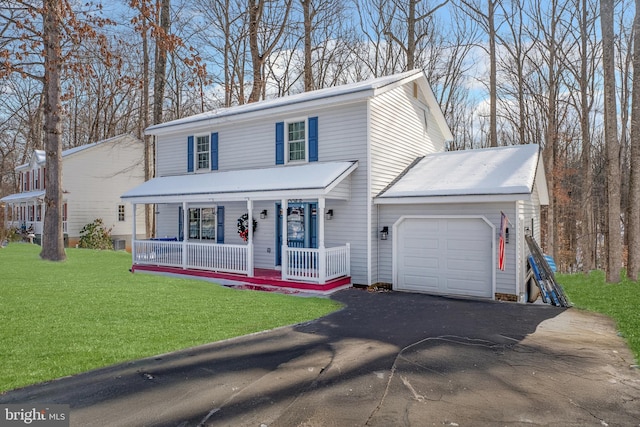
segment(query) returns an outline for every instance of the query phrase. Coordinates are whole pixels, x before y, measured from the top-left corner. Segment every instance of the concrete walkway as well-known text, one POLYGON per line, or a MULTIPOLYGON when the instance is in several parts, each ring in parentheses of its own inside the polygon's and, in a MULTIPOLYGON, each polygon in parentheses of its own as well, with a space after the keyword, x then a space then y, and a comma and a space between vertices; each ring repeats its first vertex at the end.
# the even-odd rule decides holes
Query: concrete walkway
POLYGON ((565 310, 549 306, 479 301, 390 292, 374 293, 350 288, 332 296, 346 305, 345 309, 310 323, 265 332, 108 368, 21 389, 0 396, 0 403, 46 402, 71 404, 71 426, 343 426, 514 425, 589 426, 640 425, 640 373, 633 366, 633 358, 608 318, 571 309, 565 310))

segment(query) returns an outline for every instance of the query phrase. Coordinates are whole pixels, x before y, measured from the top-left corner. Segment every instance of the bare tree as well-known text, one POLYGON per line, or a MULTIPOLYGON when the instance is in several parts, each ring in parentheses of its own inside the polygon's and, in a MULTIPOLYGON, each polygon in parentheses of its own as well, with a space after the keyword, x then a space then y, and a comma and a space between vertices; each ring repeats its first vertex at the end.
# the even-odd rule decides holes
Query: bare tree
POLYGON ((633 48, 632 106, 631 119, 630 162, 629 196, 628 223, 627 231, 628 237, 628 253, 627 276, 632 280, 637 281, 640 268, 640 209, 637 208, 640 206, 640 0, 635 0, 635 18, 633 24, 633 33, 634 37, 633 48))
POLYGON ((602 40, 603 49, 602 60, 603 64, 604 122, 605 141, 606 151, 607 206, 607 237, 608 247, 606 275, 607 283, 618 283, 621 279, 622 249, 622 243, 620 225, 620 146, 617 129, 616 84, 615 71, 614 34, 614 0, 601 0, 600 5, 602 40))
POLYGON ((15 73, 41 81, 44 88, 44 145, 47 159, 45 207, 42 250, 40 255, 43 259, 58 261, 65 259, 62 225, 62 192, 61 183, 62 119, 63 113, 61 80, 65 72, 81 76, 86 71, 78 63, 72 49, 85 43, 94 43, 96 48, 102 52, 102 60, 109 62, 111 57, 110 53, 106 48, 106 39, 95 30, 108 22, 91 11, 82 20, 76 10, 68 0, 44 0, 41 6, 26 0, 0 1, 0 11, 6 25, 4 29, 0 52, 0 57, 5 59, 0 65, 0 78, 15 73))
POLYGON ((486 0, 486 11, 482 6, 480 0, 460 0, 463 5, 463 9, 470 17, 478 22, 487 32, 489 45, 488 50, 490 68, 489 83, 490 112, 489 117, 489 147, 498 147, 497 134, 497 60, 496 45, 497 41, 496 10, 503 0, 486 0))
POLYGON ((249 0, 247 5, 249 24, 249 43, 251 54, 253 73, 253 81, 252 90, 249 96, 248 102, 256 102, 263 98, 266 87, 266 83, 264 79, 264 65, 270 55, 278 45, 284 32, 291 8, 293 0, 284 0, 284 10, 278 8, 273 3, 266 0, 249 0))
POLYGON ((431 33, 426 27, 430 25, 429 21, 437 11, 448 3, 448 0, 441 1, 432 7, 426 2, 419 0, 392 0, 396 14, 392 18, 385 30, 385 34, 394 42, 400 46, 401 51, 404 55, 406 62, 405 70, 413 70, 416 66, 416 61, 418 54, 418 47, 422 40, 431 33), (399 25, 393 25, 393 20, 400 20, 399 25), (397 31, 401 28, 402 34, 397 31))

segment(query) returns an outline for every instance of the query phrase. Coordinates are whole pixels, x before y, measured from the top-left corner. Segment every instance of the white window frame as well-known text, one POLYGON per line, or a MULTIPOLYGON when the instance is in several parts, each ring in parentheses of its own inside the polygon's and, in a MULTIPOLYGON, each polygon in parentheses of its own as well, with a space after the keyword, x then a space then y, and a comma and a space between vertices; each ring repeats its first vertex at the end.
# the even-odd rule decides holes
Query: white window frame
POLYGON ((209 134, 194 135, 194 169, 196 172, 201 171, 210 171, 211 165, 211 138, 209 134), (198 151, 199 145, 199 139, 205 138, 207 142, 207 151, 198 151), (207 153, 207 165, 203 167, 200 167, 200 162, 199 155, 207 153))
POLYGON ((122 205, 118 205, 118 213, 117 211, 118 218, 118 222, 125 222, 126 220, 126 209, 125 205, 121 204, 122 205))
POLYGON ((295 118, 297 119, 292 119, 285 122, 284 136, 285 140, 285 163, 304 163, 308 162, 309 154, 309 139, 308 132, 309 134, 308 118, 295 118), (289 124, 304 123, 304 158, 302 159, 290 160, 290 144, 291 142, 289 138, 289 124))
POLYGON ((198 241, 215 242, 217 239, 217 206, 189 206, 188 209, 187 219, 188 223, 187 230, 187 240, 192 241, 198 241), (213 215, 213 236, 210 238, 203 238, 203 210, 206 209, 211 210, 213 215), (192 237, 191 230, 191 211, 199 211, 198 218, 198 237, 192 237))

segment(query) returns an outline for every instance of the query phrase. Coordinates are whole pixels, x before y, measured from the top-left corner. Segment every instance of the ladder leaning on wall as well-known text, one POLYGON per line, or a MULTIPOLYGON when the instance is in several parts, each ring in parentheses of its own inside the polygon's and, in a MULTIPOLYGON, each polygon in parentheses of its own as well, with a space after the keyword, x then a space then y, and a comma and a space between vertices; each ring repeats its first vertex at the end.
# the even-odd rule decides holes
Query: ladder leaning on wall
POLYGON ((547 259, 539 246, 532 236, 526 235, 525 238, 531 254, 527 259, 531 268, 531 275, 540 291, 543 302, 552 304, 559 307, 572 307, 560 284, 556 281, 554 273, 547 259))

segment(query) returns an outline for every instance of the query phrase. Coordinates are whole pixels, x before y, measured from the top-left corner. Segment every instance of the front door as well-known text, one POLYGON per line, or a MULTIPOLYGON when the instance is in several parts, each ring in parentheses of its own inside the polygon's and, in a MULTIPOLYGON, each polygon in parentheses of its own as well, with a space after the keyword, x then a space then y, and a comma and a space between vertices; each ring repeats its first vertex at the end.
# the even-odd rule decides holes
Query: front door
MULTIPOLYGON (((300 202, 288 203, 287 214, 287 247, 302 248, 317 248, 317 203, 300 202)), ((282 219, 281 204, 277 202, 276 207, 277 216, 276 231, 277 240, 276 245, 276 265, 282 265, 282 219)))

